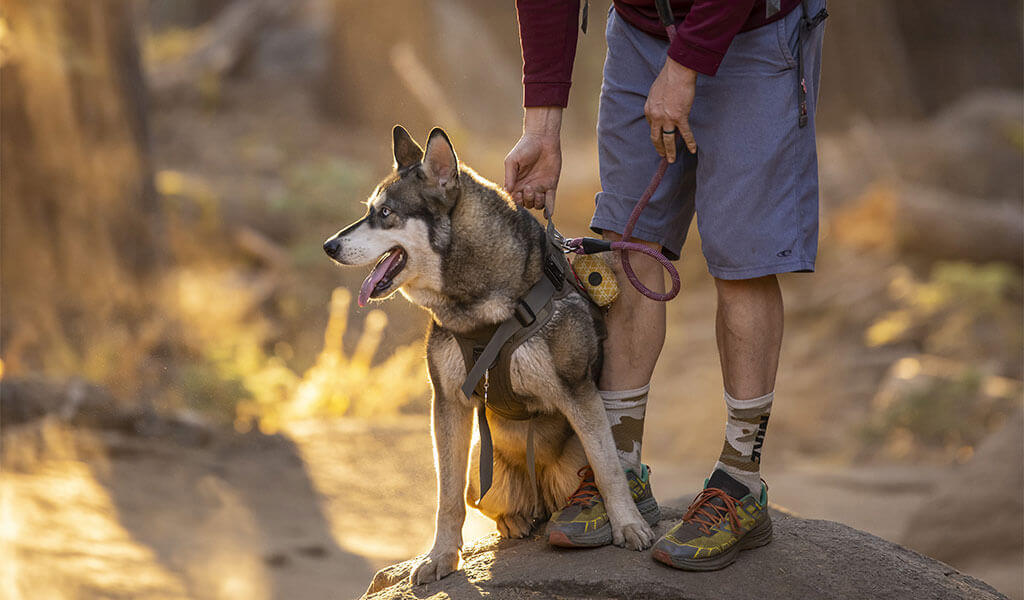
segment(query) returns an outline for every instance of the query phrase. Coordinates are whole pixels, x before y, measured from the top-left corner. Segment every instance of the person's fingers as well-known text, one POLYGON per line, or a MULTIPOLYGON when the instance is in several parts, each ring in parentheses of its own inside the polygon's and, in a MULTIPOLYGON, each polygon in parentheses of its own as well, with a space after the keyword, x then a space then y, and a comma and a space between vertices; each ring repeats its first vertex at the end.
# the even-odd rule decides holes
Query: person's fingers
POLYGON ((691 153, 696 154, 697 148, 696 142, 687 119, 683 119, 679 124, 679 132, 684 142, 691 153))
POLYGON ((524 206, 524 200, 522 192, 518 191, 513 194, 513 199, 516 204, 520 206, 524 206))
POLYGON ((553 214, 555 203, 555 189, 548 189, 545 194, 545 218, 550 219, 553 214))
POLYGON ((661 134, 664 148, 666 152, 665 157, 669 163, 674 163, 676 158, 676 131, 674 127, 671 131, 662 130, 661 134))
POLYGON ((661 124, 655 120, 651 120, 651 126, 650 139, 656 150, 659 155, 664 157, 665 153, 663 141, 663 137, 661 134, 661 124))
POLYGON ((523 194, 524 206, 527 208, 535 208, 535 194, 533 186, 527 184, 523 189, 523 194))
POLYGON ((505 169, 504 184, 504 189, 511 194, 515 186, 518 172, 518 166, 515 160, 510 157, 507 157, 504 164, 505 169))

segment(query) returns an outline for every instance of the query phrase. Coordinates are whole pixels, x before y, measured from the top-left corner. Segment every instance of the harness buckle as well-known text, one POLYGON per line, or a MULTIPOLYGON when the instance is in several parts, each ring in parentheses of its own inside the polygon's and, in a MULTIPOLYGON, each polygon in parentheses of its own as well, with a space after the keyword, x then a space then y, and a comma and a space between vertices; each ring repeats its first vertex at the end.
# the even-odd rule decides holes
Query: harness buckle
POLYGON ((531 309, 523 300, 519 300, 515 306, 513 314, 522 327, 530 326, 536 319, 536 315, 531 309))
POLYGON ((556 289, 561 290, 564 282, 564 273, 559 264, 550 255, 545 259, 543 269, 545 274, 552 282, 556 289))
POLYGON ((806 23, 807 30, 809 31, 814 29, 829 16, 828 9, 822 8, 815 16, 809 19, 805 17, 804 19, 806 23))

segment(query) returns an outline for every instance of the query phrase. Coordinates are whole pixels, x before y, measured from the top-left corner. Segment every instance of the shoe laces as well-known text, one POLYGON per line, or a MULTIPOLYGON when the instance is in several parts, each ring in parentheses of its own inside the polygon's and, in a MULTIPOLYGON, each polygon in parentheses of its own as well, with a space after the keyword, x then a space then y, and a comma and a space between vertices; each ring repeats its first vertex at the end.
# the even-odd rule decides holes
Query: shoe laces
POLYGON ((595 503, 601 499, 600 492, 596 485, 594 473, 589 465, 581 468, 576 474, 583 479, 578 488, 567 500, 568 505, 582 505, 589 506, 595 503))
POLYGON ((739 533, 740 529, 739 518, 737 512, 738 501, 723 490, 718 488, 705 488, 692 502, 682 520, 696 524, 705 535, 711 535, 711 528, 724 519, 728 518, 733 531, 739 533), (722 504, 712 503, 711 501, 716 498, 721 500, 722 504))

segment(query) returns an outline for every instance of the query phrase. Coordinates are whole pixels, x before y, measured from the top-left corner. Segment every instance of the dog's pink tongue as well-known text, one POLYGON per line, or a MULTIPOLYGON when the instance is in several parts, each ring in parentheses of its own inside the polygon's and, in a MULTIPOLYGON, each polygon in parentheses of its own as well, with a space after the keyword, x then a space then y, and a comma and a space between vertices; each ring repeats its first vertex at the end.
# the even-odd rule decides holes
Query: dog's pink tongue
POLYGON ((360 307, 365 306, 378 283, 384 278, 389 269, 399 257, 400 254, 398 250, 391 250, 378 262, 370 273, 362 283, 358 297, 358 303, 360 307))

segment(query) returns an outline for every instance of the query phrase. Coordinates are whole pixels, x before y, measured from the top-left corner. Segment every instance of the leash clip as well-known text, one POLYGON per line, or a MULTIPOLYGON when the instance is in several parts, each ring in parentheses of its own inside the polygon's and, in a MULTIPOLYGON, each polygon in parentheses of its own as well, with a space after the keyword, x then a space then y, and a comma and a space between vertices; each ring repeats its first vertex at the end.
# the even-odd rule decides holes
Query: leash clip
POLYGON ((559 248, 564 255, 574 251, 572 244, 575 240, 571 238, 567 238, 561 234, 558 230, 552 227, 551 232, 552 244, 559 248))

